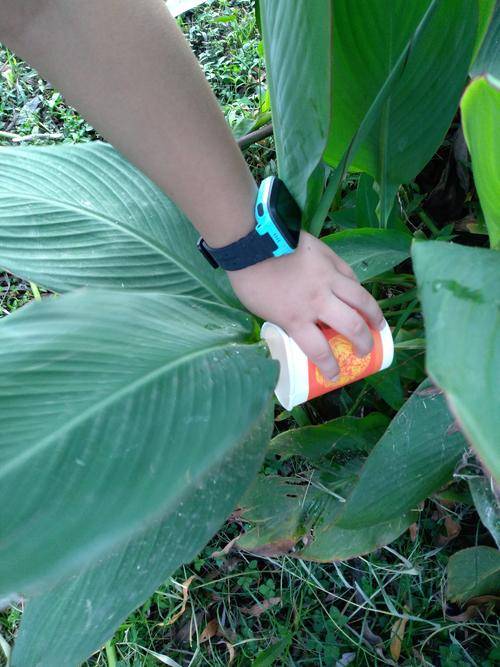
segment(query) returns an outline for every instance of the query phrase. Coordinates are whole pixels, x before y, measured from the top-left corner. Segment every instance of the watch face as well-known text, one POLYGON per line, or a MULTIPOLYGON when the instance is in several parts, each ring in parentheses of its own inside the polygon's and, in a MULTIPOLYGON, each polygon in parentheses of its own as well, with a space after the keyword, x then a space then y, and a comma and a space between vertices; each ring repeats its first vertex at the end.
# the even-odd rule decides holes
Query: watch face
POLYGON ((269 208, 275 223, 279 228, 285 238, 290 245, 295 248, 298 243, 301 227, 301 212, 299 207, 291 194, 283 182, 279 178, 274 178, 269 200, 269 208))

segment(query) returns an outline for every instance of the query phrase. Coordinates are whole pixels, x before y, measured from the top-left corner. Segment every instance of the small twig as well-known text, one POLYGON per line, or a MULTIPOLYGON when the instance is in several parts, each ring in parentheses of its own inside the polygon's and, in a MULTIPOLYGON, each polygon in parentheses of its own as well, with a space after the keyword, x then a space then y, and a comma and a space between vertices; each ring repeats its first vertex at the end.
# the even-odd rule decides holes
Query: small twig
POLYGON ((5 131, 0 129, 0 137, 4 138, 9 139, 14 143, 19 143, 39 139, 50 139, 54 140, 63 138, 63 134, 59 132, 52 133, 48 132, 42 133, 34 133, 27 135, 21 135, 5 131))
POLYGON ((0 137, 13 140, 15 139, 19 139, 20 135, 17 134, 9 131, 1 130, 0 131, 0 137))
POLYGON ((269 123, 254 131, 244 136, 237 140, 237 142, 241 150, 245 149, 251 145, 268 137, 273 134, 273 130, 272 123, 269 123))

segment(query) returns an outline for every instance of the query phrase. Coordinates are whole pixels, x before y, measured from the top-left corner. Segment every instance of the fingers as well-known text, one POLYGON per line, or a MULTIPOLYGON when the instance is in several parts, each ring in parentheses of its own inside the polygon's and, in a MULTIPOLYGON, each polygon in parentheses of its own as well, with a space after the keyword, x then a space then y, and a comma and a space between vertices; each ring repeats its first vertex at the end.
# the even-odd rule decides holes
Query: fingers
POLYGON ((371 295, 368 291, 363 288, 357 281, 351 280, 343 276, 338 276, 335 281, 334 294, 346 304, 360 313, 369 324, 375 329, 382 329, 385 323, 383 314, 375 299, 371 295))
POLYGON ((341 258, 337 255, 335 255, 334 260, 335 265, 338 271, 345 276, 359 283, 359 281, 355 273, 349 265, 341 258))
POLYGON ((325 337, 314 323, 308 323, 303 325, 299 328, 288 332, 303 351, 319 368, 325 377, 331 380, 335 379, 339 372, 339 368, 328 343, 325 337))
POLYGON ((331 299, 328 302, 326 308, 320 313, 319 318, 326 324, 340 333, 352 342, 359 356, 364 356, 371 351, 373 344, 373 338, 367 324, 361 315, 355 310, 338 298, 332 293, 331 299))

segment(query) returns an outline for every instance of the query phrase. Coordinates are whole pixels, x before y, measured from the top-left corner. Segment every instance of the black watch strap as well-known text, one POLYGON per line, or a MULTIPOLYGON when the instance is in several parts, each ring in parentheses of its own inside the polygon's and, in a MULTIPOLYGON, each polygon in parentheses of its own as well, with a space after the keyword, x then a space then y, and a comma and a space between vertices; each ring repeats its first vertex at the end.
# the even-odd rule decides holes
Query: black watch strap
POLYGON ((203 238, 200 238, 197 245, 200 251, 214 268, 220 267, 228 271, 232 271, 239 270, 260 262, 272 256, 277 247, 272 238, 267 234, 260 235, 254 228, 251 232, 244 237, 230 244, 220 248, 214 248, 207 245, 203 238))

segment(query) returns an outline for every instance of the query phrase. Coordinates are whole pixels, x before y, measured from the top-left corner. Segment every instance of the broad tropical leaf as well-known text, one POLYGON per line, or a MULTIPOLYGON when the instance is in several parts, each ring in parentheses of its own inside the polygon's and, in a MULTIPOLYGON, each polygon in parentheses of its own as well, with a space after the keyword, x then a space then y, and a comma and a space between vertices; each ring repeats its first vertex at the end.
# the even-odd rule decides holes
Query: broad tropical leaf
POLYGON ((448 583, 447 598, 454 602, 462 603, 474 597, 485 595, 500 595, 500 551, 490 547, 478 546, 461 550, 451 556, 447 566, 448 583))
POLYGON ((286 0, 260 0, 260 13, 272 106, 273 126, 280 175, 303 208, 307 206, 309 178, 315 173, 315 181, 323 177, 316 171, 325 148, 330 120, 330 80, 331 0, 316 0, 312 2, 290 2, 286 0))
POLYGON ((51 591, 27 601, 13 655, 12 667, 43 667, 50 665, 69 667, 79 664, 108 639, 122 620, 147 598, 168 575, 181 564, 194 558, 218 527, 222 519, 234 508, 240 492, 254 476, 270 434, 271 416, 267 411, 253 429, 250 437, 238 444, 225 458, 217 473, 207 477, 198 485, 188 485, 187 492, 178 507, 87 571, 57 585, 51 591))
POLYGON ((396 266, 410 256, 411 235, 394 230, 362 228, 342 231, 323 237, 322 240, 348 263, 354 271, 361 282, 365 281, 396 266))
MULTIPOLYGON (((491 248, 500 249, 500 133, 500 80, 488 75, 486 77, 474 80, 468 87, 461 101, 462 123, 464 133, 471 156, 474 179, 489 233, 491 248)), ((500 48, 498 56, 500 61, 500 48)))
POLYGON ((249 344, 254 338, 254 322, 240 311, 191 297, 157 294, 83 291, 29 306, 0 322, 0 516, 0 596, 15 593, 30 594, 78 568, 85 567, 166 514, 179 510, 184 499, 207 478, 222 474, 225 459, 245 440, 268 404, 276 378, 276 364, 268 359, 263 344, 249 344))
POLYGON ((82 286, 152 290, 197 296, 214 300, 237 303, 222 272, 214 271, 200 255, 196 248, 197 234, 188 221, 160 189, 109 145, 93 142, 82 145, 63 145, 47 147, 3 148, 0 155, 0 266, 16 274, 59 292, 82 286))
POLYGON ((415 518, 414 508, 431 493, 449 481, 457 462, 465 449, 464 439, 455 427, 442 393, 425 380, 404 405, 372 450, 371 443, 363 444, 362 438, 341 440, 338 449, 334 443, 339 434, 331 433, 329 447, 326 441, 323 447, 311 447, 308 428, 298 429, 298 438, 279 436, 273 441, 270 454, 298 455, 315 461, 317 470, 305 476, 286 478, 260 475, 241 500, 242 517, 250 523, 250 529, 238 541, 239 546, 253 552, 271 554, 289 553, 314 560, 329 560, 349 558, 367 552, 396 539, 415 518), (346 461, 345 450, 350 450, 346 461), (362 456, 368 448, 368 457, 362 456))
POLYGON ((478 0, 442 0, 436 3, 428 0, 370 0, 359 4, 353 12, 351 0, 334 0, 333 5, 333 53, 332 121, 325 158, 330 165, 338 165, 367 111, 408 43, 412 42, 401 74, 394 80, 377 118, 354 159, 353 167, 370 174, 380 183, 381 219, 386 223, 398 185, 410 181, 424 166, 441 142, 455 113, 473 52, 478 14, 478 0), (419 39, 414 39, 415 32, 425 13, 429 8, 433 12, 419 39))
POLYGON ((327 475, 328 479, 316 473, 309 479, 259 476, 241 500, 241 516, 253 526, 237 542, 238 546, 253 553, 271 556, 285 553, 311 560, 324 561, 343 560, 366 553, 396 539, 416 518, 417 514, 412 512, 386 523, 378 523, 360 530, 339 529, 334 520, 342 506, 342 491, 344 486, 350 483, 355 472, 355 466, 346 466, 345 468, 327 475))
POLYGON ((454 469, 465 449, 466 444, 462 435, 455 427, 442 393, 425 380, 403 406, 367 459, 352 490, 342 507, 336 523, 347 529, 364 527, 401 516, 450 480, 454 469))
POLYGON ((483 476, 469 477, 467 480, 474 504, 481 520, 492 536, 498 548, 500 549, 500 514, 499 491, 496 489, 492 479, 485 475, 483 476))
POLYGON ((331 454, 344 451, 369 452, 380 438, 389 424, 389 420, 386 416, 379 413, 373 413, 363 418, 344 416, 322 424, 307 426, 286 431, 273 438, 268 453, 272 455, 279 455, 283 460, 295 455, 299 455, 313 461, 323 458, 331 454))
POLYGON ((470 73, 472 77, 477 77, 485 74, 489 74, 500 80, 500 2, 497 0, 485 0, 480 3, 480 16, 478 42, 481 46, 472 66, 470 73))
POLYGON ((500 431, 500 403, 497 383, 500 375, 500 339, 499 312, 500 257, 497 251, 429 241, 414 243, 412 254, 423 307, 427 341, 426 368, 434 380, 445 392, 452 410, 458 419, 467 437, 483 462, 496 480, 500 481, 500 453, 498 447, 498 435, 500 431))

